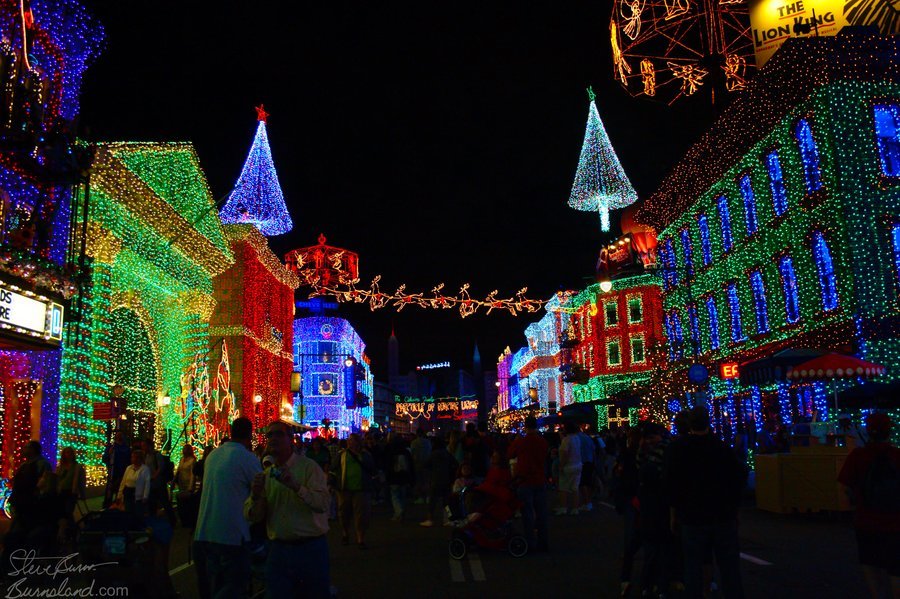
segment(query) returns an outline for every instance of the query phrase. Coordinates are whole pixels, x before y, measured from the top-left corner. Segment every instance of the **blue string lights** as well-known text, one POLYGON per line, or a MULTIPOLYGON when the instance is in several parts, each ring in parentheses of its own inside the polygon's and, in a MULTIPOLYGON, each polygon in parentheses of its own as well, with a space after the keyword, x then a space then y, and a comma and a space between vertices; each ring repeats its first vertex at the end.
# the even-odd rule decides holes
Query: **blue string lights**
POLYGON ((887 177, 900 177, 900 105, 892 102, 875 104, 873 108, 874 112, 874 125, 878 151, 882 173, 887 177))
POLYGON ((714 350, 718 349, 720 345, 718 319, 718 312, 714 296, 706 296, 705 301, 707 312, 707 316, 709 323, 709 331, 710 349, 714 350))
POLYGON ((835 271, 831 253, 824 235, 821 231, 814 231, 812 239, 812 254, 815 263, 819 281, 822 303, 822 307, 824 311, 830 311, 838 308, 838 295, 835 271))
POLYGON ((768 310, 764 278, 760 269, 754 269, 749 273, 751 291, 756 319, 757 334, 763 334, 769 332, 769 327, 768 310))
POLYGON ((794 268, 792 259, 788 254, 780 258, 778 262, 779 272, 781 279, 785 303, 786 320, 789 325, 795 323, 800 319, 799 302, 796 275, 794 268))
POLYGON ((602 231, 609 232, 609 210, 623 208, 636 202, 638 198, 637 194, 625 173, 614 150, 598 113, 593 92, 588 90, 590 99, 588 119, 583 144, 572 190, 568 203, 570 207, 583 211, 599 212, 602 231))
POLYGON ((811 128, 807 119, 800 119, 795 126, 794 133, 797 142, 803 170, 807 193, 814 193, 823 187, 819 166, 819 154, 817 146, 813 136, 811 128))
POLYGON ((288 212, 275 168, 267 136, 266 124, 268 115, 262 106, 257 107, 258 123, 256 134, 249 153, 236 184, 220 214, 221 221, 226 224, 254 224, 265 237, 279 235, 289 232, 293 227, 292 221, 288 212))
POLYGON ((707 266, 711 264, 712 258, 711 244, 708 218, 706 214, 701 214, 698 218, 698 225, 700 236, 702 259, 703 266, 707 266))
POLYGON ((756 201, 752 185, 752 180, 750 174, 744 174, 740 179, 739 185, 743 199, 746 224, 746 231, 748 236, 754 234, 758 229, 758 219, 756 205, 756 201))
POLYGON ((694 273, 693 254, 692 242, 689 229, 686 227, 681 229, 680 234, 684 266, 688 278, 693 277, 694 273))
POLYGON ((720 221, 722 236, 722 241, 724 252, 729 253, 733 247, 733 241, 728 201, 726 195, 720 195, 717 201, 717 209, 720 221))
POLYGON ((737 289, 737 283, 732 281, 727 286, 727 295, 730 318, 731 336, 732 342, 739 342, 747 340, 743 332, 740 305, 740 301, 737 289))

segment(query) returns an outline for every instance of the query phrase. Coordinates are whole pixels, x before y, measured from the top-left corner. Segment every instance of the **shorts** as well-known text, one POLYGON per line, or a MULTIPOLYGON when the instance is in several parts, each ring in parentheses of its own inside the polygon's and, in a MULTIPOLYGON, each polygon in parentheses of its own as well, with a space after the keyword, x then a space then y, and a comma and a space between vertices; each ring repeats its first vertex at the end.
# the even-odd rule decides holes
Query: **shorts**
POLYGON ((574 493, 578 491, 578 484, 580 480, 582 469, 581 465, 577 465, 575 466, 566 466, 560 470, 559 489, 560 491, 574 493))
POLYGON ((586 462, 582 464, 582 470, 580 478, 579 487, 591 489, 594 487, 594 464, 591 462, 586 462))
POLYGON ((885 569, 891 576, 896 577, 900 576, 900 532, 870 532, 857 529, 856 533, 859 559, 860 564, 885 569))

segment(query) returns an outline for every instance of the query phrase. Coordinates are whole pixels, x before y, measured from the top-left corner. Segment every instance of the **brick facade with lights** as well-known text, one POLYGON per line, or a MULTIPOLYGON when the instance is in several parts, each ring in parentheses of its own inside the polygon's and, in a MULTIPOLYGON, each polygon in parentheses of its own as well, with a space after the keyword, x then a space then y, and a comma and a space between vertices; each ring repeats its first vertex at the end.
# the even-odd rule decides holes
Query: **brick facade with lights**
POLYGON ((721 363, 747 362, 790 347, 846 352, 888 367, 888 380, 900 376, 900 185, 900 47, 896 36, 887 37, 846 27, 839 36, 788 40, 706 134, 689 151, 656 192, 644 204, 638 218, 658 228, 661 275, 664 281, 663 309, 672 365, 682 375, 695 360, 710 367, 714 426, 724 438, 770 425, 789 424, 799 417, 833 418, 830 385, 774 383, 762 388, 719 377, 721 363))

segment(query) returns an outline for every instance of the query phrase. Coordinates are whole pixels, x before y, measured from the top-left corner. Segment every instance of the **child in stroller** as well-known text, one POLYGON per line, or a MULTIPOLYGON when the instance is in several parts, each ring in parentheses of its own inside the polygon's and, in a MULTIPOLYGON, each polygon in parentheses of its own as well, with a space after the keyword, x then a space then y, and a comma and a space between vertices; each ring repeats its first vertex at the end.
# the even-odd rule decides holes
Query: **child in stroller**
POLYGON ((521 506, 512 487, 511 477, 509 467, 501 455, 495 452, 491 461, 491 466, 484 481, 478 486, 463 490, 460 508, 468 514, 463 519, 458 521, 451 537, 449 548, 450 556, 456 559, 463 559, 470 545, 495 549, 506 549, 515 557, 522 557, 527 553, 528 545, 524 537, 513 530, 512 520, 516 512, 521 506))

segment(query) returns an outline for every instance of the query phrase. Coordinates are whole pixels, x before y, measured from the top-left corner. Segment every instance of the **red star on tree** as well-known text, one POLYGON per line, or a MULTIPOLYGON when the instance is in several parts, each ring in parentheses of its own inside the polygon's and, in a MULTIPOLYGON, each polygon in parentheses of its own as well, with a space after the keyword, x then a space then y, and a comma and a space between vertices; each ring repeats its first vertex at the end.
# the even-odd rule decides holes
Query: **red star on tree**
POLYGON ((264 105, 262 104, 255 108, 257 113, 257 117, 258 121, 267 122, 267 117, 270 115, 264 109, 264 105))

